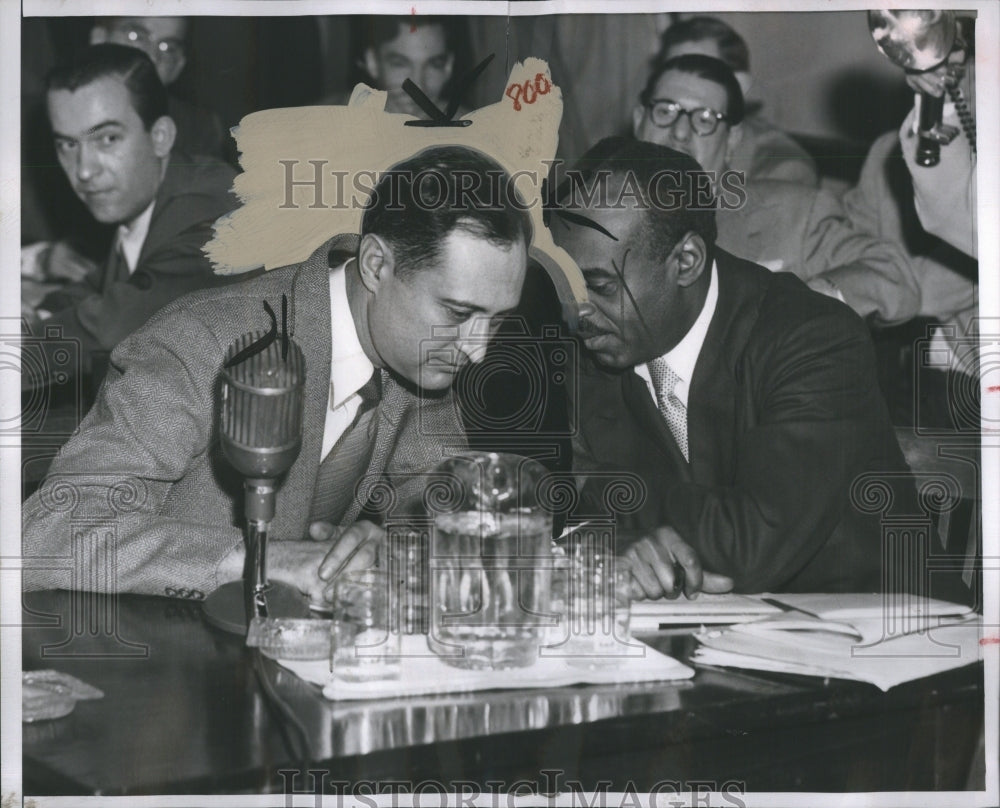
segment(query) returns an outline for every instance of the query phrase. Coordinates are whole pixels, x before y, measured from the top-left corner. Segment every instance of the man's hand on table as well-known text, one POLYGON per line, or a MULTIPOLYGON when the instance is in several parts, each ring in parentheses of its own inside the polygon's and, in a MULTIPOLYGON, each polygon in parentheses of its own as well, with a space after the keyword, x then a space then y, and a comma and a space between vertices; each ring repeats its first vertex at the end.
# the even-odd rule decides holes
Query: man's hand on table
POLYGON ((722 593, 731 591, 734 585, 733 580, 727 576, 703 570, 698 554, 673 528, 663 526, 639 538, 630 545, 623 555, 632 573, 632 596, 637 599, 662 597, 677 598, 682 592, 690 599, 697 597, 697 592, 722 593))
MULTIPOLYGON (((334 582, 339 573, 350 570, 363 569, 373 565, 377 556, 377 547, 385 534, 382 528, 368 521, 360 521, 345 529, 325 522, 317 522, 310 525, 310 538, 302 540, 271 541, 268 546, 267 570, 269 579, 283 582, 296 587, 308 597, 310 603, 326 608, 332 600, 334 582)), ((223 561, 219 570, 219 581, 238 580, 242 577, 245 551, 241 545, 223 561)))

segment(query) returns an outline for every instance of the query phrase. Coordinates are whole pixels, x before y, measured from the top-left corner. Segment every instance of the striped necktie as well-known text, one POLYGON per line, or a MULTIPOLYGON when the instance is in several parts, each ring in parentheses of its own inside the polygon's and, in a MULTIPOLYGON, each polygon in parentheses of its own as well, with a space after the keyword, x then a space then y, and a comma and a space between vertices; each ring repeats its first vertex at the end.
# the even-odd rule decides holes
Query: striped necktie
POLYGON ((358 484, 367 470, 374 446, 377 423, 376 416, 381 395, 382 370, 376 369, 370 378, 358 392, 361 402, 354 419, 331 449, 319 467, 310 514, 310 522, 323 521, 339 524, 348 510, 358 484))
POLYGON ((685 459, 689 460, 687 424, 687 408, 676 395, 674 391, 681 379, 666 362, 663 358, 657 358, 647 364, 656 394, 657 405, 685 459))

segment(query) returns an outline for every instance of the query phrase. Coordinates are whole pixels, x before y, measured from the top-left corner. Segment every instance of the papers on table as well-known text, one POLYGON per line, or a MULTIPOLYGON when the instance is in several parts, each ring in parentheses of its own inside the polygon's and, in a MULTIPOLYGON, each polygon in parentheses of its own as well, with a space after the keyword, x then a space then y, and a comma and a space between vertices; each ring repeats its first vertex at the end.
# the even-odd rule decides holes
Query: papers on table
POLYGON ((672 600, 665 599, 633 601, 631 609, 631 628, 633 632, 653 631, 674 626, 697 626, 738 623, 755 620, 771 615, 782 614, 782 609, 764 602, 760 596, 733 594, 712 594, 700 593, 696 599, 690 600, 683 596, 672 600))
POLYGON ((891 599, 865 594, 842 594, 834 595, 782 595, 765 597, 791 610, 723 629, 704 630, 695 636, 700 644, 691 661, 704 664, 866 681, 886 690, 901 683, 973 663, 980 659, 981 618, 961 605, 904 595, 891 599))

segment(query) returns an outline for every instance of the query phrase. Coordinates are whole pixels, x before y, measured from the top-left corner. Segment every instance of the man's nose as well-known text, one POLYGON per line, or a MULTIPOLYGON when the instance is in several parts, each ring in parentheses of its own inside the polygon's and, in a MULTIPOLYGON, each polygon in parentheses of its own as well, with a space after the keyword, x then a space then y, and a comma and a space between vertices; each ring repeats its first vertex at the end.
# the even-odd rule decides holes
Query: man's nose
POLYGON ((472 318, 460 332, 457 345, 458 349, 466 358, 469 363, 476 364, 482 362, 485 356, 491 334, 488 320, 479 318, 472 318))
POLYGON ((585 333, 606 330, 608 323, 607 318, 603 313, 593 302, 587 301, 579 305, 578 310, 578 331, 585 333))
POLYGON ((686 142, 690 140, 692 135, 692 130, 688 114, 681 113, 675 122, 671 125, 671 135, 674 140, 678 142, 686 142))
POLYGON ((87 143, 81 143, 78 150, 76 165, 76 174, 78 179, 82 182, 88 181, 94 176, 100 172, 100 161, 95 149, 87 143))

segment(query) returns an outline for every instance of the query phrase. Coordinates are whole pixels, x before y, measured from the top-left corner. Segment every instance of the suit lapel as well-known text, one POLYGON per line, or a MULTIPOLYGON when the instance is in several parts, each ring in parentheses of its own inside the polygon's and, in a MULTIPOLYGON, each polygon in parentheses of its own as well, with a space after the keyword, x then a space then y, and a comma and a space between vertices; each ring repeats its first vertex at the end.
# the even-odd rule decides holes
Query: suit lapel
MULTIPOLYGON (((289 297, 289 332, 301 347, 306 361, 306 375, 302 446, 299 457, 279 490, 280 504, 275 517, 274 535, 305 536, 319 466, 329 395, 331 352, 331 317, 329 289, 328 245, 323 245, 293 275, 289 297)), ((281 301, 279 292, 270 302, 280 321, 281 301)))
POLYGON ((602 467, 627 469, 653 462, 657 464, 668 463, 678 477, 687 479, 687 465, 665 421, 659 412, 643 381, 632 371, 610 375, 590 365, 581 377, 582 424, 581 431, 593 459, 602 467), (635 452, 642 454, 642 458, 634 457, 635 452))
MULTIPOLYGON (((393 378, 390 373, 382 369, 382 395, 376 415, 376 428, 375 443, 364 480, 367 487, 379 479, 385 470, 390 452, 395 445, 401 419, 408 402, 406 392, 393 378)), ((367 493, 353 497, 342 520, 342 524, 349 525, 355 521, 368 499, 367 493)))
POLYGON ((698 483, 715 484, 723 482, 732 470, 735 449, 737 400, 740 391, 736 368, 756 316, 760 291, 745 282, 744 275, 730 265, 734 258, 717 249, 716 261, 719 275, 719 293, 716 309, 696 364, 689 391, 688 410, 689 449, 692 478, 698 483))

